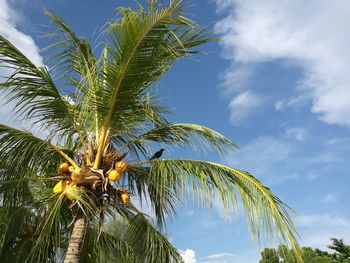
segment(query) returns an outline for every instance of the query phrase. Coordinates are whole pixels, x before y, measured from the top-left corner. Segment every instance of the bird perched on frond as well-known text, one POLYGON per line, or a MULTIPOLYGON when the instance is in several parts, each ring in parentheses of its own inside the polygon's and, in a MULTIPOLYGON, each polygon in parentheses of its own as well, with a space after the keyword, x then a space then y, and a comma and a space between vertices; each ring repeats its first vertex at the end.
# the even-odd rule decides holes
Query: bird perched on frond
POLYGON ((154 154, 150 159, 150 160, 157 159, 158 159, 162 156, 163 152, 165 149, 161 149, 155 153, 154 154))

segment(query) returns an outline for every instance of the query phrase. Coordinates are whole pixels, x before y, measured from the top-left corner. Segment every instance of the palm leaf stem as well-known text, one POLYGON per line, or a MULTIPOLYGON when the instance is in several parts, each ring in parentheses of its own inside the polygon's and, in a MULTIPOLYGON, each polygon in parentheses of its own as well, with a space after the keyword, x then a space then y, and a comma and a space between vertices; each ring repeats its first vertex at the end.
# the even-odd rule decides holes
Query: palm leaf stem
MULTIPOLYGON (((75 130, 76 130, 79 137, 80 142, 84 153, 86 153, 87 150, 84 139, 81 133, 80 127, 78 124, 75 128, 75 130)), ((87 157, 86 156, 86 161, 88 165, 91 165, 90 158, 89 160, 88 155, 86 155, 87 157)))
POLYGON ((30 178, 30 177, 18 179, 6 180, 7 181, 2 180, 0 184, 2 185, 16 183, 26 181, 58 181, 70 178, 66 176, 54 176, 52 177, 42 177, 30 178))
POLYGON ((100 165, 101 161, 101 160, 103 153, 108 137, 110 130, 111 129, 105 130, 105 127, 102 127, 102 133, 101 131, 100 141, 98 145, 98 150, 95 159, 93 168, 96 169, 98 169, 100 165))
POLYGON ((128 146, 131 142, 130 140, 129 142, 128 142, 124 144, 116 150, 115 154, 113 155, 118 156, 119 153, 128 146))
POLYGON ((140 166, 147 163, 150 163, 150 160, 147 160, 143 161, 136 163, 128 165, 128 169, 129 168, 140 166))
POLYGON ((79 167, 73 159, 72 159, 65 153, 61 150, 60 151, 59 147, 52 144, 48 142, 48 145, 52 148, 57 152, 67 161, 75 168, 79 168, 79 167))

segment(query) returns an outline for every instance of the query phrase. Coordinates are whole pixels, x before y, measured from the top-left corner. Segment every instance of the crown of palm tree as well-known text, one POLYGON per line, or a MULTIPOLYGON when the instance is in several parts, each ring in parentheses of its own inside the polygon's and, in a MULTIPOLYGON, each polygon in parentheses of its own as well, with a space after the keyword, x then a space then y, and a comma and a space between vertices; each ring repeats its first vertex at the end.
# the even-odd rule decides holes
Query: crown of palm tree
POLYGON ((223 135, 209 128, 195 124, 168 122, 164 116, 169 109, 161 105, 155 91, 155 83, 167 72, 178 59, 199 52, 192 48, 214 40, 208 32, 183 15, 184 4, 179 0, 174 0, 167 6, 161 6, 155 1, 150 1, 147 10, 140 6, 136 11, 129 8, 120 8, 120 14, 117 19, 106 24, 102 31, 103 41, 94 49, 86 39, 76 35, 61 18, 47 11, 45 12, 58 26, 55 32, 48 35, 54 42, 48 47, 53 51, 47 62, 48 68, 35 65, 4 37, 0 36, 0 64, 12 72, 5 82, 0 84, 0 88, 15 105, 14 111, 20 117, 42 127, 50 135, 40 138, 27 131, 0 124, 0 226, 1 258, 5 259, 17 252, 17 262, 57 260, 65 256, 68 244, 72 245, 70 236, 72 220, 75 228, 81 219, 84 244, 79 245, 79 257, 86 262, 107 262, 111 257, 119 259, 123 262, 163 262, 182 261, 178 253, 148 218, 132 204, 137 200, 148 200, 154 212, 157 226, 164 226, 165 217, 173 214, 187 192, 191 192, 204 205, 210 205, 217 195, 227 212, 237 208, 237 193, 245 209, 250 230, 259 241, 276 236, 288 243, 298 252, 295 227, 288 212, 289 208, 265 186, 247 172, 212 162, 189 159, 151 159, 152 153, 150 145, 185 146, 212 148, 220 152, 235 149, 236 145, 223 135), (109 223, 102 227, 105 217, 109 223))

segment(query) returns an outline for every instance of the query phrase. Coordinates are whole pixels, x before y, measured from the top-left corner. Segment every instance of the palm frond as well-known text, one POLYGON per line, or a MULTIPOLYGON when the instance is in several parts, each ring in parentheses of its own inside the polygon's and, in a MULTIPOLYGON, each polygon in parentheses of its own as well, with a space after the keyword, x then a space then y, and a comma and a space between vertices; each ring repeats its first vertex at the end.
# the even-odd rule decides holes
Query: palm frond
POLYGON ((87 232, 82 253, 82 261, 87 262, 110 262, 111 258, 118 261, 128 263, 155 262, 183 262, 183 261, 177 250, 171 245, 164 235, 155 228, 142 214, 135 215, 127 214, 129 215, 119 216, 113 215, 111 220, 105 225, 99 239, 97 238, 98 232, 97 228, 90 227, 87 232))
POLYGON ((194 146, 199 145, 206 149, 212 149, 212 147, 220 153, 225 150, 229 150, 239 148, 227 138, 221 134, 207 127, 201 125, 186 123, 172 124, 174 123, 166 123, 144 133, 136 137, 131 139, 118 150, 120 151, 126 147, 130 147, 131 146, 141 148, 144 143, 151 142, 155 142, 183 146, 187 144, 194 146))
POLYGON ((0 36, 0 65, 11 70, 12 74, 8 77, 6 81, 0 84, 0 89, 7 97, 8 102, 12 101, 16 104, 14 109, 18 116, 26 119, 30 119, 35 123, 40 124, 40 127, 50 128, 52 134, 72 133, 76 132, 76 125, 74 108, 65 97, 60 94, 60 92, 56 87, 49 73, 45 67, 37 67, 11 43, 2 36, 0 36))
POLYGON ((97 108, 91 106, 96 98, 96 93, 98 93, 101 85, 102 85, 101 67, 93 52, 93 50, 88 40, 78 36, 74 32, 64 21, 63 19, 52 13, 45 9, 45 13, 58 27, 54 33, 46 35, 49 37, 57 40, 46 48, 56 50, 54 54, 50 56, 50 61, 54 70, 58 70, 62 76, 66 79, 69 85, 76 88, 76 92, 72 93, 71 94, 79 110, 78 122, 89 130, 96 125, 96 118, 99 119, 97 108), (92 109, 96 114, 91 114, 92 109))
MULTIPOLYGON (((72 213, 64 201, 63 197, 55 198, 52 194, 52 186, 39 181, 32 182, 23 180, 22 183, 27 185, 27 190, 23 194, 22 203, 16 200, 12 206, 8 202, 4 202, 0 209, 0 222, 6 219, 6 231, 2 233, 4 236, 3 240, 1 258, 2 262, 54 262, 59 256, 60 247, 66 241, 67 237, 65 236, 68 231, 68 225, 72 218, 72 213)), ((1 188, 1 195, 5 192, 1 188)))
POLYGON ((64 249, 66 243, 68 238, 68 231, 63 231, 68 229, 69 222, 73 219, 73 215, 71 210, 69 210, 67 204, 63 195, 55 196, 51 194, 51 198, 45 203, 43 218, 39 222, 37 226, 36 230, 34 234, 35 238, 33 246, 30 253, 27 257, 25 262, 44 262, 48 259, 51 259, 53 263, 57 257, 58 259, 61 253, 57 253, 60 249, 64 249))
POLYGON ((127 182, 130 189, 137 197, 140 201, 142 207, 144 200, 147 204, 151 208, 154 213, 157 224, 157 226, 161 229, 165 228, 165 221, 166 217, 170 216, 174 216, 176 213, 176 208, 180 205, 183 195, 182 190, 180 185, 176 186, 170 184, 174 182, 171 178, 167 177, 162 178, 161 185, 157 185, 160 183, 159 178, 155 177, 153 173, 151 172, 151 168, 147 167, 134 167, 130 169, 129 168, 127 182))
POLYGON ((247 172, 219 164, 205 161, 180 159, 163 159, 151 161, 151 176, 157 186, 157 191, 160 192, 169 187, 173 187, 173 192, 179 192, 187 190, 191 191, 195 196, 201 200, 203 205, 211 205, 215 199, 216 192, 218 194, 221 202, 226 212, 229 212, 233 208, 237 208, 237 201, 235 190, 239 193, 246 213, 249 227, 253 236, 260 242, 266 238, 273 239, 276 235, 281 241, 289 243, 300 257, 300 251, 298 246, 296 229, 288 212, 292 210, 287 206, 257 179, 247 172))
POLYGON ((26 171, 25 175, 22 176, 22 178, 17 178, 18 176, 14 171, 12 167, 7 168, 2 164, 0 172, 0 202, 3 208, 3 212, 7 208, 12 209, 16 207, 25 207, 33 201, 27 179, 32 178, 33 174, 29 171, 26 171))
POLYGON ((168 6, 160 8, 156 8, 151 4, 146 12, 142 7, 139 12, 124 8, 121 9, 122 18, 110 24, 106 31, 110 36, 112 44, 109 50, 109 56, 106 61, 105 86, 97 98, 96 102, 99 106, 100 116, 104 116, 101 128, 101 137, 105 137, 110 128, 112 133, 122 132, 118 126, 121 122, 121 119, 136 119, 140 123, 146 120, 141 116, 139 111, 143 111, 142 104, 145 92, 150 85, 157 80, 169 69, 176 59, 187 55, 191 52, 188 48, 214 40, 206 35, 203 31, 197 31, 198 28, 187 18, 184 17, 182 11, 183 6, 182 1, 171 1, 168 6))
POLYGON ((129 226, 125 234, 127 241, 133 249, 136 258, 140 258, 139 262, 184 262, 179 253, 161 233, 141 214, 138 214, 129 221, 129 226))
POLYGON ((64 152, 55 147, 49 142, 38 138, 28 131, 23 131, 4 125, 0 124, 0 152, 2 167, 12 171, 12 179, 24 177, 29 169, 40 174, 51 174, 56 172, 57 166, 61 159, 59 152, 64 152))
POLYGON ((47 37, 58 40, 50 45, 45 49, 56 49, 56 52, 51 55, 51 59, 50 61, 54 71, 58 67, 62 67, 62 70, 65 74, 74 72, 80 76, 82 84, 76 86, 82 92, 86 94, 90 88, 92 89, 100 84, 98 76, 99 70, 96 57, 93 53, 93 50, 88 40, 78 36, 76 34, 62 18, 45 9, 45 13, 58 27, 54 33, 45 35, 47 37))
POLYGON ((24 262, 20 259, 25 259, 24 253, 29 252, 24 247, 26 242, 30 242, 30 222, 26 227, 23 227, 26 223, 31 221, 32 213, 27 209, 23 207, 12 207, 6 210, 2 207, 0 207, 0 222, 4 222, 4 229, 0 233, 0 258, 1 262, 24 262), (29 234, 29 236, 26 235, 29 234))
POLYGON ((92 263, 97 262, 106 263, 111 261, 111 259, 118 262, 132 263, 136 263, 132 248, 126 242, 124 236, 125 229, 127 228, 126 222, 123 220, 118 220, 117 223, 113 220, 108 222, 104 227, 103 231, 99 234, 99 230, 91 225, 87 230, 85 238, 84 245, 82 249, 81 261, 83 262, 92 263))

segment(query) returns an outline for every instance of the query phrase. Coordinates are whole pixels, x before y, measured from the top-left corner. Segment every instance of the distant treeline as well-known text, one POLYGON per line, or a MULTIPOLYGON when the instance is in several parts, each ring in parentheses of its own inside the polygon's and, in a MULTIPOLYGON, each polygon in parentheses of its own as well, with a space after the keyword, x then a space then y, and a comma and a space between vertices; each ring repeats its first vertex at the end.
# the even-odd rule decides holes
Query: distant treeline
MULTIPOLYGON (((327 246, 332 252, 323 251, 319 249, 314 249, 310 247, 302 247, 302 256, 305 263, 350 263, 350 245, 346 245, 342 239, 331 238, 332 244, 327 246)), ((286 245, 281 245, 277 248, 265 248, 261 253, 261 257, 259 263, 297 263, 294 254, 286 245)))

